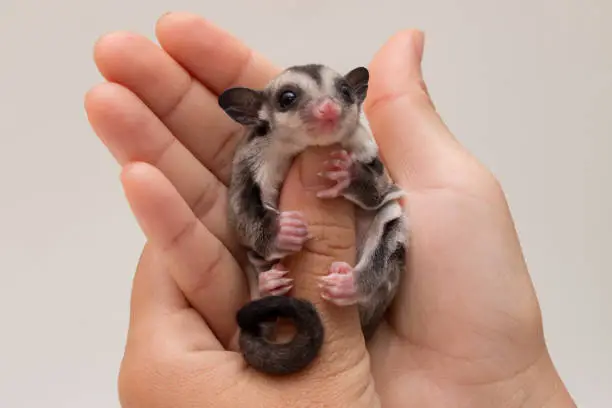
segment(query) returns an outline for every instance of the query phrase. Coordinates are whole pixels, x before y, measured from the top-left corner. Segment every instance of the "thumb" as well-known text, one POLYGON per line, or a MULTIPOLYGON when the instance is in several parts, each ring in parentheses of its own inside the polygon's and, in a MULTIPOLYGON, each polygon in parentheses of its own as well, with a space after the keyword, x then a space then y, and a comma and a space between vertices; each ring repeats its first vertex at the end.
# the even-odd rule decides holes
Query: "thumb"
POLYGON ((332 362, 334 369, 353 367, 366 354, 357 311, 355 306, 343 307, 336 306, 322 299, 317 278, 328 274, 331 262, 340 261, 355 265, 355 232, 354 209, 351 203, 341 198, 324 200, 316 197, 317 191, 327 186, 321 177, 317 175, 333 148, 310 148, 297 157, 290 170, 281 192, 280 203, 281 211, 301 211, 307 220, 311 237, 302 251, 288 258, 284 261, 294 282, 294 297, 310 300, 316 307, 322 319, 326 332, 324 343, 318 363, 322 367, 328 366, 332 362))
POLYGON ((367 98, 364 104, 364 109, 384 161, 393 178, 405 186, 408 175, 412 178, 422 175, 440 164, 437 160, 441 150, 454 146, 452 136, 437 113, 428 93, 422 74, 421 63, 424 47, 424 36, 422 32, 414 30, 407 30, 398 33, 389 39, 374 57, 370 65, 370 80, 367 98))

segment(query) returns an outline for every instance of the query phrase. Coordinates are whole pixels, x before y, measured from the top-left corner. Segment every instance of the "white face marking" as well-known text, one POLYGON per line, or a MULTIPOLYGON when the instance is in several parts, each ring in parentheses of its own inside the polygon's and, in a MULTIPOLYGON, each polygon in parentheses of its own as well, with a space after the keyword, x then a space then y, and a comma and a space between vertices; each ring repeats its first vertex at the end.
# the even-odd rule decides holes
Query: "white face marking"
POLYGON ((304 73, 288 71, 280 75, 273 84, 273 87, 275 91, 279 89, 283 84, 291 83, 296 85, 305 93, 314 97, 321 97, 321 91, 318 86, 314 79, 304 73))
POLYGON ((326 95, 335 95, 336 93, 335 84, 335 80, 338 74, 337 74, 332 70, 326 67, 321 71, 322 83, 321 88, 326 95))
POLYGON ((359 113, 356 104, 347 108, 336 88, 336 80, 340 74, 327 67, 322 67, 319 72, 321 78, 319 83, 312 77, 304 72, 292 71, 286 71, 270 83, 269 89, 274 96, 282 86, 289 84, 299 88, 302 100, 297 102, 301 104, 299 110, 293 109, 287 112, 280 112, 274 108, 270 113, 274 119, 274 138, 285 143, 302 149, 310 145, 317 145, 322 146, 340 142, 344 138, 350 133, 359 120, 359 113), (310 109, 314 109, 315 104, 322 102, 324 98, 330 98, 343 108, 342 118, 336 130, 330 133, 320 131, 310 123, 306 123, 304 117, 310 109))

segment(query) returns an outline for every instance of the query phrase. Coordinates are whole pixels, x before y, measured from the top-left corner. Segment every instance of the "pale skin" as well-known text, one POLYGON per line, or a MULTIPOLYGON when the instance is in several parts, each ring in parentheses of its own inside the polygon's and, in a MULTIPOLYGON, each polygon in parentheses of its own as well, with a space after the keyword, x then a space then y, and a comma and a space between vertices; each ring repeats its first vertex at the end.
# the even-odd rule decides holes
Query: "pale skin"
POLYGON ((340 307, 321 299, 317 278, 327 274, 332 261, 354 262, 351 204, 339 199, 317 199, 318 176, 309 170, 326 160, 328 152, 308 152, 294 165, 282 193, 281 209, 303 211, 315 236, 302 253, 286 262, 295 286, 290 293, 316 302, 328 330, 321 356, 312 367, 295 376, 272 380, 246 368, 240 355, 232 350, 237 331, 234 314, 248 300, 247 285, 236 260, 244 257, 226 223, 227 191, 231 158, 239 129, 217 106, 216 96, 229 86, 261 87, 280 69, 230 35, 197 16, 174 12, 160 18, 156 31, 161 47, 141 36, 124 32, 107 34, 95 45, 95 61, 107 82, 93 88, 86 96, 86 108, 92 127, 122 167, 121 180, 135 216, 148 239, 134 278, 128 338, 119 378, 120 401, 125 408, 242 407, 505 407, 576 407, 552 363, 544 341, 540 311, 504 195, 498 181, 456 139, 438 116, 425 88, 420 66, 423 49, 423 33, 411 30, 398 33, 382 46, 369 65, 371 79, 365 110, 389 173, 408 194, 403 204, 410 215, 412 233, 408 270, 392 309, 370 344, 364 346, 354 306, 340 307))

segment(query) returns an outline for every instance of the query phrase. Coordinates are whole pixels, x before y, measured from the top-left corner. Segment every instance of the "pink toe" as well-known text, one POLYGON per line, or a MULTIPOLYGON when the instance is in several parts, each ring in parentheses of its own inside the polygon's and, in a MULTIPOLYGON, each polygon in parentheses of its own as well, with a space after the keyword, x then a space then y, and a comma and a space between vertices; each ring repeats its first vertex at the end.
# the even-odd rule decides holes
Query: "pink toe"
POLYGON ((345 274, 352 272, 352 268, 348 263, 342 262, 335 262, 331 264, 330 268, 330 272, 334 273, 345 274))

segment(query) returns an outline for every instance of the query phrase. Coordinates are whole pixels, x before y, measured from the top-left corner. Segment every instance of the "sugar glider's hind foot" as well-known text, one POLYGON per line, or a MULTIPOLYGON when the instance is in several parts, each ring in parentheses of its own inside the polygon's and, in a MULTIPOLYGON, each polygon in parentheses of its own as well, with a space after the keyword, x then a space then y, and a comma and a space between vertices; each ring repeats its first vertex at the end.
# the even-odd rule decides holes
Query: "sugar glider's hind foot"
POLYGON ((322 322, 313 304, 305 300, 284 296, 269 296, 250 302, 241 308, 237 314, 237 323, 240 328, 239 343, 240 349, 246 362, 257 371, 272 375, 285 375, 294 373, 302 370, 309 366, 317 356, 322 346, 325 332, 322 322), (271 322, 275 322, 279 317, 292 320, 296 330, 292 340, 286 343, 274 343, 267 340, 264 330, 271 322))
POLYGON ((339 306, 348 306, 358 303, 358 293, 354 270, 350 265, 344 262, 333 262, 330 267, 330 271, 328 275, 319 278, 319 286, 322 290, 321 297, 326 300, 339 306))
POLYGON ((279 296, 287 294, 293 288, 293 279, 285 277, 289 270, 281 264, 279 263, 272 267, 269 271, 262 272, 258 274, 258 281, 259 291, 262 297, 267 296, 279 296))

